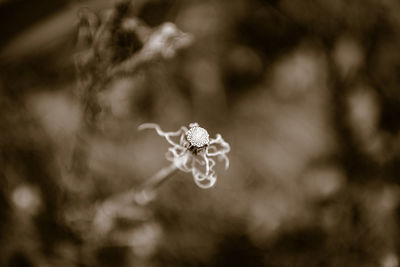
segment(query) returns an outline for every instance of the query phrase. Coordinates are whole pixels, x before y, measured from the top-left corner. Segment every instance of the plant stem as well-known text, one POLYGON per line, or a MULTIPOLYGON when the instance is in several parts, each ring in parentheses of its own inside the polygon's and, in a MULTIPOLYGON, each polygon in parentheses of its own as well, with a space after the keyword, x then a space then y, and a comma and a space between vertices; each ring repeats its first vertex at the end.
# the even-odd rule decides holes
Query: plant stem
POLYGON ((119 194, 113 196, 108 199, 101 204, 101 207, 106 209, 116 211, 120 208, 130 204, 133 202, 140 205, 145 205, 152 201, 156 195, 156 189, 177 171, 176 165, 172 164, 168 166, 161 169, 156 173, 145 181, 142 186, 141 185, 138 191, 136 187, 128 190, 119 194))
POLYGON ((151 177, 142 185, 140 190, 136 192, 135 193, 134 200, 135 200, 137 204, 144 205, 151 201, 155 196, 156 192, 155 192, 157 188, 176 172, 178 170, 176 166, 173 163, 168 166, 161 169, 151 177))
POLYGON ((143 206, 151 202, 155 198, 156 194, 156 189, 177 171, 177 167, 173 164, 168 166, 161 169, 143 183, 143 184, 138 191, 136 187, 135 188, 131 188, 126 191, 112 196, 107 199, 97 206, 94 218, 94 227, 99 230, 96 231, 105 232, 111 227, 112 223, 110 224, 104 223, 108 221, 112 222, 114 218, 122 215, 125 209, 131 207, 134 202, 137 205, 143 206))

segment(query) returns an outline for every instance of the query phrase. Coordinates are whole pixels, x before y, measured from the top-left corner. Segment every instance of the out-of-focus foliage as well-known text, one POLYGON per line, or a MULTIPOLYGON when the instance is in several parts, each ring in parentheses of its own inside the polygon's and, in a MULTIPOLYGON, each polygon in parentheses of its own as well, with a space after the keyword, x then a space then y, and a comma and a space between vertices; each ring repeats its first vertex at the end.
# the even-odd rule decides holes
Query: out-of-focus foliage
POLYGON ((189 0, 93 1, 20 1, 0 1, 1 27, 0 58, 0 266, 343 266, 399 266, 399 242, 400 110, 400 3, 396 0, 269 0, 199 1, 189 0), (217 169, 219 179, 214 188, 203 190, 196 187, 188 174, 178 172, 159 188, 158 197, 149 205, 122 205, 117 209, 103 204, 130 188, 135 189, 168 163, 164 156, 168 146, 155 135, 136 131, 137 126, 144 122, 156 122, 169 131, 194 121, 205 127, 213 137, 219 131, 231 145, 230 168, 227 172, 217 169))

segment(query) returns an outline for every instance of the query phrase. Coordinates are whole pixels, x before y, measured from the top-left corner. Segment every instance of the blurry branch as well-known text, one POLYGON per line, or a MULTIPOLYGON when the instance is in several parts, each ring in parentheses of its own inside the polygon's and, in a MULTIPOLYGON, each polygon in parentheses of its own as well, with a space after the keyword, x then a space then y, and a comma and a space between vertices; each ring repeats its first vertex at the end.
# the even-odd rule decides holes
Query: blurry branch
POLYGON ((147 39, 144 46, 140 52, 127 59, 110 69, 107 74, 110 78, 119 74, 131 74, 137 71, 141 67, 147 63, 151 62, 158 59, 168 59, 174 57, 176 53, 176 51, 186 47, 192 42, 192 35, 181 32, 173 23, 167 22, 153 32, 151 34, 147 39))
MULTIPOLYGON (((78 51, 75 56, 75 62, 78 81, 76 95, 83 110, 83 120, 80 129, 77 134, 77 138, 72 157, 72 170, 78 178, 88 175, 87 168, 87 157, 88 151, 87 142, 90 137, 101 132, 99 124, 103 110, 98 95, 101 91, 106 90, 112 81, 126 75, 134 75, 150 66, 157 61, 173 58, 179 50, 188 46, 193 40, 192 36, 181 31, 172 23, 167 22, 154 29, 146 25, 138 19, 130 16, 132 7, 130 1, 118 1, 114 8, 107 10, 99 15, 86 8, 80 10, 78 14, 79 20, 77 36, 77 47, 78 51)), ((149 178, 141 187, 128 189, 127 191, 114 195, 105 200, 96 207, 91 234, 106 233, 114 227, 114 221, 118 218, 125 218, 141 220, 146 217, 142 213, 147 211, 141 208, 154 198, 156 189, 176 171, 175 165, 170 165, 149 178)))
POLYGON ((96 100, 98 92, 104 89, 111 80, 121 75, 131 75, 135 73, 139 70, 155 61, 159 60, 173 58, 177 51, 188 46, 192 41, 192 36, 182 32, 172 23, 165 23, 156 29, 152 29, 136 18, 126 17, 129 12, 130 6, 130 1, 124 1, 118 3, 115 8, 106 12, 102 19, 89 10, 82 9, 79 14, 80 19, 78 33, 78 44, 81 48, 81 52, 78 53, 75 58, 78 76, 78 80, 79 96, 84 107, 86 123, 92 125, 100 108, 96 100))
POLYGON ((122 75, 133 75, 156 61, 173 58, 178 51, 190 45, 193 39, 191 35, 182 32, 172 23, 165 23, 153 30, 138 19, 129 16, 132 8, 131 1, 118 1, 115 7, 98 15, 86 8, 80 10, 78 14, 79 19, 77 41, 78 52, 75 56, 75 61, 78 79, 78 85, 77 96, 81 104, 83 112, 83 120, 82 128, 78 135, 81 141, 77 142, 72 161, 72 168, 81 172, 85 167, 85 144, 84 139, 89 135, 98 132, 99 114, 103 111, 98 99, 98 93, 106 89, 109 83, 122 75))

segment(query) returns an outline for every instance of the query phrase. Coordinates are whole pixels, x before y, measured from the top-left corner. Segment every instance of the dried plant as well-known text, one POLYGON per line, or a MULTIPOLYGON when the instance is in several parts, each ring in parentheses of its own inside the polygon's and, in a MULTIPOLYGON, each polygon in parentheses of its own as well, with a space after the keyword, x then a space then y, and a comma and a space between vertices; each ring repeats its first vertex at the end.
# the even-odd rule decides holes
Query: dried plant
POLYGON ((101 103, 99 95, 104 91, 111 82, 124 76, 134 76, 138 71, 142 70, 160 60, 167 60, 175 56, 178 51, 189 46, 193 40, 192 35, 181 31, 172 22, 166 22, 157 27, 152 28, 136 17, 130 15, 131 7, 131 1, 123 0, 117 2, 114 7, 98 14, 86 8, 81 9, 78 15, 78 23, 77 46, 79 51, 75 55, 75 62, 78 83, 76 93, 83 112, 83 121, 72 156, 72 169, 81 177, 84 173, 86 168, 85 164, 86 160, 86 139, 97 132, 101 131, 101 115, 107 112, 101 103))
POLYGON ((210 138, 208 132, 196 123, 189 124, 189 129, 183 125, 179 130, 172 132, 166 132, 162 131, 158 124, 151 123, 147 123, 139 126, 139 130, 148 129, 155 129, 158 135, 164 137, 171 146, 166 153, 166 159, 172 162, 170 165, 161 169, 154 175, 146 180, 140 188, 133 188, 113 196, 108 199, 98 206, 98 211, 95 216, 94 225, 100 232, 105 232, 111 229, 113 219, 125 212, 127 208, 132 209, 131 203, 135 203, 142 206, 147 204, 155 198, 157 188, 178 170, 192 173, 196 185, 203 189, 210 188, 215 184, 217 177, 214 168, 216 164, 215 157, 225 161, 225 169, 229 168, 229 161, 227 154, 230 150, 230 145, 224 140, 220 134, 216 134, 216 138, 210 138))
MULTIPOLYGON (((75 63, 78 81, 76 95, 80 103, 83 114, 83 121, 77 135, 77 140, 73 150, 71 168, 80 179, 89 174, 87 166, 88 154, 87 140, 101 132, 101 114, 107 111, 102 106, 99 95, 109 87, 112 81, 128 76, 133 76, 142 71, 156 62, 170 59, 176 56, 177 52, 189 46, 193 40, 192 35, 179 30, 176 25, 170 22, 166 22, 153 29, 135 16, 133 10, 138 4, 127 0, 117 1, 113 8, 96 13, 86 8, 81 9, 78 15, 77 53, 75 55, 75 63)), ((96 204, 90 232, 92 237, 104 236, 115 227, 114 223, 116 218, 129 216, 133 213, 126 210, 136 209, 134 214, 155 197, 155 189, 178 169, 175 164, 162 169, 149 179, 140 187, 135 187, 112 195, 96 204), (131 205, 135 203, 140 205, 131 205)), ((207 165, 207 177, 214 177, 213 167, 216 162, 208 160, 207 165)), ((198 179, 202 179, 200 174, 195 173, 198 179)))
POLYGON ((214 156, 224 160, 226 170, 229 166, 229 160, 226 154, 230 151, 230 147, 228 143, 224 141, 221 135, 217 133, 216 138, 209 138, 208 132, 203 128, 199 127, 198 123, 193 123, 189 124, 189 130, 184 125, 177 132, 165 132, 160 129, 159 125, 152 123, 147 123, 139 126, 139 130, 152 128, 156 130, 157 134, 164 137, 171 146, 166 154, 166 158, 178 169, 185 172, 191 172, 195 181, 196 185, 202 188, 210 188, 215 184, 217 177, 213 168, 217 164, 213 158, 214 156), (174 137, 178 138, 179 143, 173 140, 174 137))

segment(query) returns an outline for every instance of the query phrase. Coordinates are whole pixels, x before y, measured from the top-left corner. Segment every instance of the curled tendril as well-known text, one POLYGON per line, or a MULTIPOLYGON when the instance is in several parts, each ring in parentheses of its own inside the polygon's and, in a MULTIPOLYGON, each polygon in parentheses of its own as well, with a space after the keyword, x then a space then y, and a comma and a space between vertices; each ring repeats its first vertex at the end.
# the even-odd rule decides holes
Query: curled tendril
MULTIPOLYGON (((230 151, 230 145, 226 142, 224 140, 220 134, 216 134, 216 138, 210 138, 207 144, 201 147, 199 147, 188 141, 187 134, 190 130, 191 135, 196 129, 200 129, 199 134, 206 133, 208 141, 208 133, 196 123, 189 124, 189 129, 183 126, 178 130, 174 132, 166 132, 162 131, 159 125, 154 123, 146 123, 139 126, 138 130, 149 129, 155 129, 158 135, 164 137, 170 145, 166 154, 166 159, 172 162, 179 170, 192 173, 196 185, 204 189, 212 187, 215 183, 217 179, 214 169, 213 169, 217 162, 211 157, 216 157, 225 161, 225 169, 229 168, 229 159, 226 154, 230 151), (173 141, 174 137, 178 141, 173 141)), ((205 138, 205 136, 201 136, 200 138, 205 138)))

